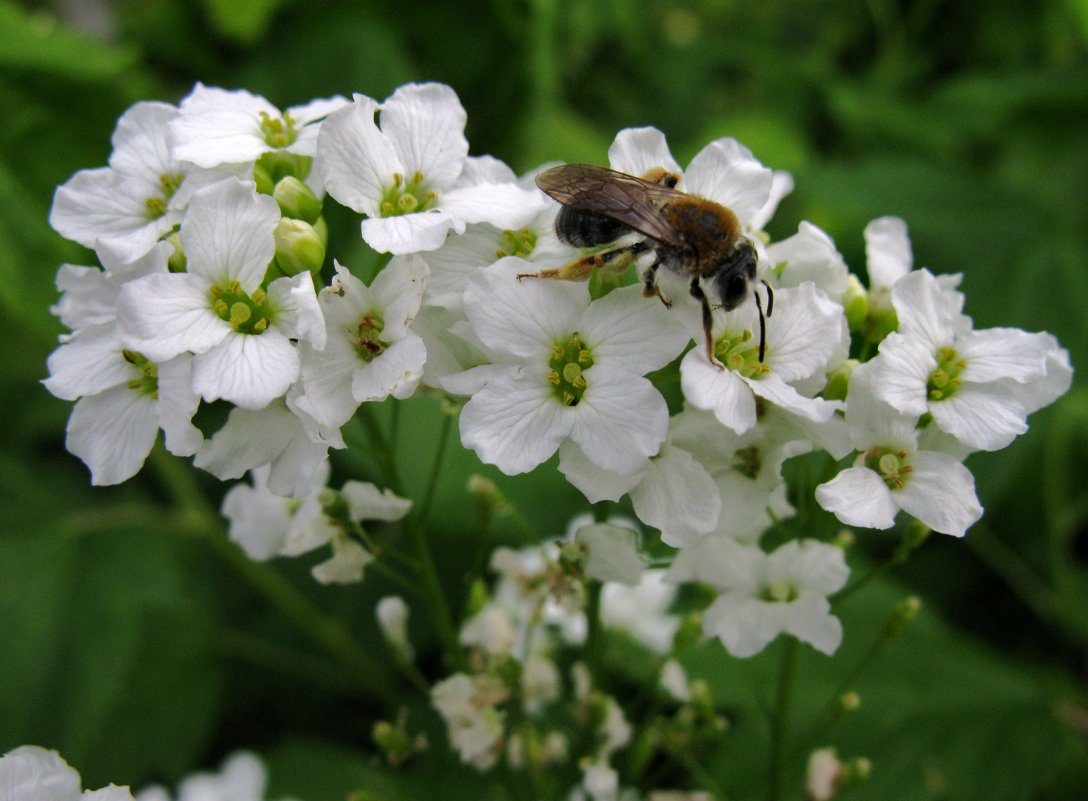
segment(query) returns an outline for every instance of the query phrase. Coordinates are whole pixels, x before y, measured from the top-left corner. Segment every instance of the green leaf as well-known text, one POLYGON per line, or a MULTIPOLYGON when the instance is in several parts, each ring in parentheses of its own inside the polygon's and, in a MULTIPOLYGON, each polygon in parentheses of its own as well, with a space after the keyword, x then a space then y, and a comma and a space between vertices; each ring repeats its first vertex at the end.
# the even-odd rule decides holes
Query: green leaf
POLYGON ((203 4, 214 27, 226 37, 243 44, 252 44, 264 35, 272 16, 281 4, 283 0, 203 0, 203 4))
POLYGON ((79 533, 85 522, 108 520, 108 510, 94 517, 51 520, 43 514, 35 527, 7 531, 0 543, 0 660, 5 667, 5 680, 0 686, 0 746, 39 742, 59 750, 71 764, 78 765, 88 786, 143 782, 156 775, 176 774, 191 764, 205 745, 218 702, 219 671, 206 599, 194 598, 183 580, 183 551, 177 542, 136 529, 111 526, 91 534, 79 533))
POLYGON ((133 66, 137 57, 133 49, 106 45, 74 29, 63 26, 53 17, 43 12, 30 13, 7 0, 0 0, 0 68, 47 73, 88 82, 116 76, 133 66))
MULTIPOLYGON (((1048 772, 1076 747, 1072 733, 1057 711, 1059 693, 1039 674, 953 629, 925 610, 883 648, 857 679, 844 688, 840 684, 865 657, 903 594, 902 590, 888 582, 873 584, 844 603, 840 615, 846 636, 839 652, 829 659, 804 646, 798 667, 789 737, 792 761, 785 785, 790 795, 799 791, 809 750, 834 745, 842 758, 865 757, 873 760, 872 778, 857 792, 863 798, 964 800, 1025 798, 1048 778, 1048 772), (827 726, 826 706, 841 688, 858 692, 862 706, 833 728, 827 726)), ((763 710, 772 706, 781 641, 751 660, 730 659, 715 641, 692 653, 685 661, 692 676, 707 679, 732 723, 727 743, 712 769, 726 778, 738 798, 753 797, 752 787, 765 784, 768 718, 763 710)))

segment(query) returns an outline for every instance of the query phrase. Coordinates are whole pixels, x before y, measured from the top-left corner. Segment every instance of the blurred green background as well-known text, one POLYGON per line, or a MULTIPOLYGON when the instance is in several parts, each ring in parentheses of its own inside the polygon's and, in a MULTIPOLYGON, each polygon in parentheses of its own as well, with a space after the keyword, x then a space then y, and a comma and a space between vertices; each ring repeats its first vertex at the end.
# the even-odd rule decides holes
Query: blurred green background
MULTIPOLYGON (((315 613, 363 643, 377 643, 370 609, 387 587, 374 577, 357 589, 314 587, 303 564, 250 565, 224 544, 213 518, 223 486, 163 457, 121 488, 92 489, 82 465, 63 450, 67 405, 38 385, 60 328, 48 312, 60 263, 93 264, 93 255, 61 239, 46 225, 53 189, 78 169, 104 165, 118 114, 138 99, 180 100, 196 81, 260 93, 281 108, 326 95, 360 92, 381 99, 404 81, 435 80, 452 84, 466 106, 471 153, 497 155, 520 172, 547 160, 606 162, 607 145, 623 126, 655 125, 665 132, 681 164, 714 137, 735 135, 767 165, 792 172, 797 186, 769 227, 775 237, 789 236, 803 218, 827 230, 855 272, 864 272, 863 226, 874 217, 895 213, 908 221, 917 265, 964 274, 967 310, 979 327, 1014 326, 1057 334, 1079 372, 1069 395, 1031 419, 1032 430, 1006 451, 970 459, 986 514, 962 542, 936 536, 905 566, 842 606, 847 642, 833 663, 805 650, 798 719, 802 721, 864 656, 895 602, 914 592, 926 603, 917 623, 879 654, 856 683, 864 707, 821 742, 875 762, 872 781, 848 797, 912 799, 1083 799, 1088 793, 1088 470, 1078 462, 1088 444, 1088 403, 1082 374, 1088 338, 1088 1, 961 2, 688 0, 683 2, 608 0, 460 0, 456 3, 317 0, 65 0, 56 3, 0 1, 0 329, 5 339, 0 398, 0 751, 28 741, 58 748, 91 785, 171 781, 240 747, 258 748, 270 758, 274 790, 317 801, 365 787, 383 798, 503 798, 503 791, 434 752, 423 763, 442 784, 421 782, 422 768, 397 771, 372 765, 370 727, 401 686, 380 644, 364 648, 306 630, 315 613)), ((771 674, 766 658, 736 666, 708 645, 691 655, 692 671, 709 678, 736 726, 730 745, 708 763, 735 798, 748 798, 765 762, 766 727, 746 723, 755 706, 749 684, 771 674)), ((435 547, 450 593, 457 597, 477 522, 462 487, 476 460, 452 447, 435 504, 435 547)), ((545 485, 495 476, 540 537, 555 537, 583 503, 556 478, 545 485)), ((402 412, 401 469, 411 492, 423 487, 441 426, 436 402, 422 397, 402 412)), ((331 253, 361 253, 355 219, 333 217, 331 253)), ((895 545, 892 534, 861 533, 857 558, 882 559, 895 545)), ((414 621, 426 673, 441 676, 429 621, 414 621)))

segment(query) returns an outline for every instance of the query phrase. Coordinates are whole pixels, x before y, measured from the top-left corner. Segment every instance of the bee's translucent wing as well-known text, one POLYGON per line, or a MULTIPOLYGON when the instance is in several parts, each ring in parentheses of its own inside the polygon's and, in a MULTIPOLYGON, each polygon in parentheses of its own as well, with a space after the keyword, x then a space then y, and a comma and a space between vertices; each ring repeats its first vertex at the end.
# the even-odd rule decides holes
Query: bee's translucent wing
POLYGON ((685 194, 674 189, 607 168, 585 164, 567 164, 548 169, 536 176, 537 187, 564 205, 622 223, 657 241, 680 248, 685 247, 685 243, 660 210, 671 201, 688 198, 685 194))

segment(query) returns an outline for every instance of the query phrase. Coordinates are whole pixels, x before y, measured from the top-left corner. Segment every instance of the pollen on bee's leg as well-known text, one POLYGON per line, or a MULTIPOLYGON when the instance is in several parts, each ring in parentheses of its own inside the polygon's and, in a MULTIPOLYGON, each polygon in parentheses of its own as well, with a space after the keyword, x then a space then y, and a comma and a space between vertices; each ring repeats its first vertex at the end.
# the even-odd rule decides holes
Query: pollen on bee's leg
POLYGON ((561 279, 560 270, 556 269, 548 269, 546 270, 542 270, 535 273, 521 274, 517 274, 516 278, 520 281, 525 278, 561 279))

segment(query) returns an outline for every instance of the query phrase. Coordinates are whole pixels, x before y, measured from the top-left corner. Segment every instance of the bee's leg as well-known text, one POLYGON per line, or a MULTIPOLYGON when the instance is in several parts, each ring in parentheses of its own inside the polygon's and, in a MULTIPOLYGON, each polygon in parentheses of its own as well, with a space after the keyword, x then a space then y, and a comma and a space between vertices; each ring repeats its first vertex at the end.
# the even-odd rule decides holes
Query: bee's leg
POLYGON ((708 362, 720 371, 724 370, 724 365, 714 357, 714 340, 712 331, 713 323, 713 317, 711 307, 708 300, 699 283, 699 278, 695 276, 690 284, 690 295, 700 302, 702 311, 702 318, 708 362))
POLYGON ((667 309, 672 307, 672 302, 663 295, 657 282, 656 274, 660 266, 660 259, 655 259, 646 272, 644 279, 644 286, 642 291, 643 297, 650 297, 657 296, 667 309))
POLYGON ((603 268, 619 273, 626 269, 634 258, 648 248, 645 242, 640 241, 632 244, 585 256, 574 260, 559 268, 547 269, 527 274, 517 274, 518 281, 524 278, 537 278, 576 281, 585 281, 589 279, 596 268, 603 268))

